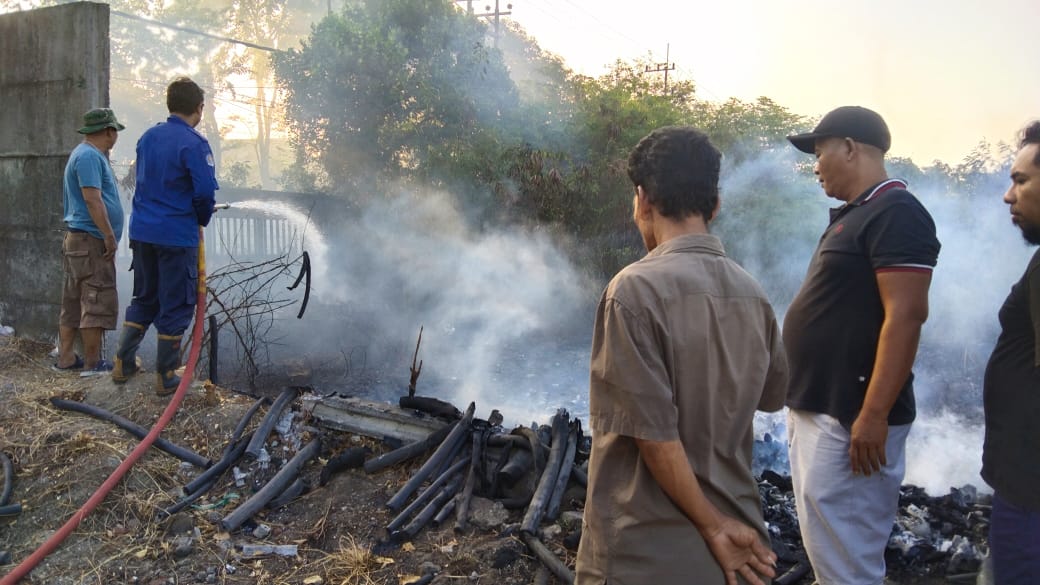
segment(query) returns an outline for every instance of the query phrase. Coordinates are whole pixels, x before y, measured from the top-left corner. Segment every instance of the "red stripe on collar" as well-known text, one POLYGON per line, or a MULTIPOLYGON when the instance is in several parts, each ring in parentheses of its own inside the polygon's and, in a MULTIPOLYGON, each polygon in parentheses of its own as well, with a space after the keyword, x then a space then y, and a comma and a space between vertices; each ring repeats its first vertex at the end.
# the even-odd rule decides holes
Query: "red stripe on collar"
POLYGON ((907 183, 900 179, 888 179, 877 186, 861 203, 865 203, 868 202, 877 196, 891 189, 900 188, 904 189, 907 187, 907 183))

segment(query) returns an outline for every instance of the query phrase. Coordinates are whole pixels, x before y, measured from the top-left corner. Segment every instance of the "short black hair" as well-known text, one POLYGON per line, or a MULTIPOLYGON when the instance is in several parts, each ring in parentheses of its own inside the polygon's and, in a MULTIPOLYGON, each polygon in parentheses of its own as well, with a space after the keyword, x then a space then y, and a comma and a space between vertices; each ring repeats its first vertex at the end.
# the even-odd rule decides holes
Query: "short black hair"
POLYGON ((628 158, 628 175, 635 187, 642 186, 650 203, 665 217, 683 219, 691 215, 698 215, 707 221, 711 219, 718 202, 721 155, 703 132, 691 127, 670 126, 657 129, 639 141, 628 158))
POLYGON ((204 91, 200 86, 188 77, 177 77, 167 88, 167 105, 169 113, 175 113, 189 116, 195 113, 200 105, 204 102, 204 91))
MULTIPOLYGON (((1040 120, 1037 120, 1025 127, 1022 132, 1022 136, 1019 147, 1023 148, 1030 144, 1035 144, 1040 145, 1040 120)), ((1038 148, 1033 160, 1033 164, 1038 167, 1040 167, 1040 148, 1038 148)))

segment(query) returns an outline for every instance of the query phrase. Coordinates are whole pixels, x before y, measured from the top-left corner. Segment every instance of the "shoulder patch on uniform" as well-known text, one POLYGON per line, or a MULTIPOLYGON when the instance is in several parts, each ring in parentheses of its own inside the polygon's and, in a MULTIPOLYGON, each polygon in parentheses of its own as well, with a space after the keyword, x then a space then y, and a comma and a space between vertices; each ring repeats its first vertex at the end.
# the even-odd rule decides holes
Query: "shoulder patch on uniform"
POLYGON ((214 167, 215 167, 215 164, 213 156, 210 152, 206 156, 206 161, 209 166, 214 167))

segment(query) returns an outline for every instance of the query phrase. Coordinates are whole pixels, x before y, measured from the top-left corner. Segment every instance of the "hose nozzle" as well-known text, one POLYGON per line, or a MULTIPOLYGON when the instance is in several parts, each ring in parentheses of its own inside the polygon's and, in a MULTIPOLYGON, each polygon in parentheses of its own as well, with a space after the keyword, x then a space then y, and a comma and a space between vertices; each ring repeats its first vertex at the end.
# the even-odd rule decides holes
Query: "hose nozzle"
POLYGON ((224 209, 230 209, 232 204, 228 203, 217 203, 213 206, 214 211, 224 209))

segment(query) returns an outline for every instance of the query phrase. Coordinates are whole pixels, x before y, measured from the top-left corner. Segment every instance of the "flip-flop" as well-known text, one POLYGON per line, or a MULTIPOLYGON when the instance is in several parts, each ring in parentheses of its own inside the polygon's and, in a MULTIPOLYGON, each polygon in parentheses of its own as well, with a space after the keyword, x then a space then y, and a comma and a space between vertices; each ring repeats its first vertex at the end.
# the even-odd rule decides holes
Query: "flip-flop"
POLYGON ((79 356, 75 354, 75 360, 73 364, 67 367, 62 367, 56 362, 51 365, 51 369, 55 371, 69 371, 80 370, 84 367, 84 363, 83 359, 79 356))

